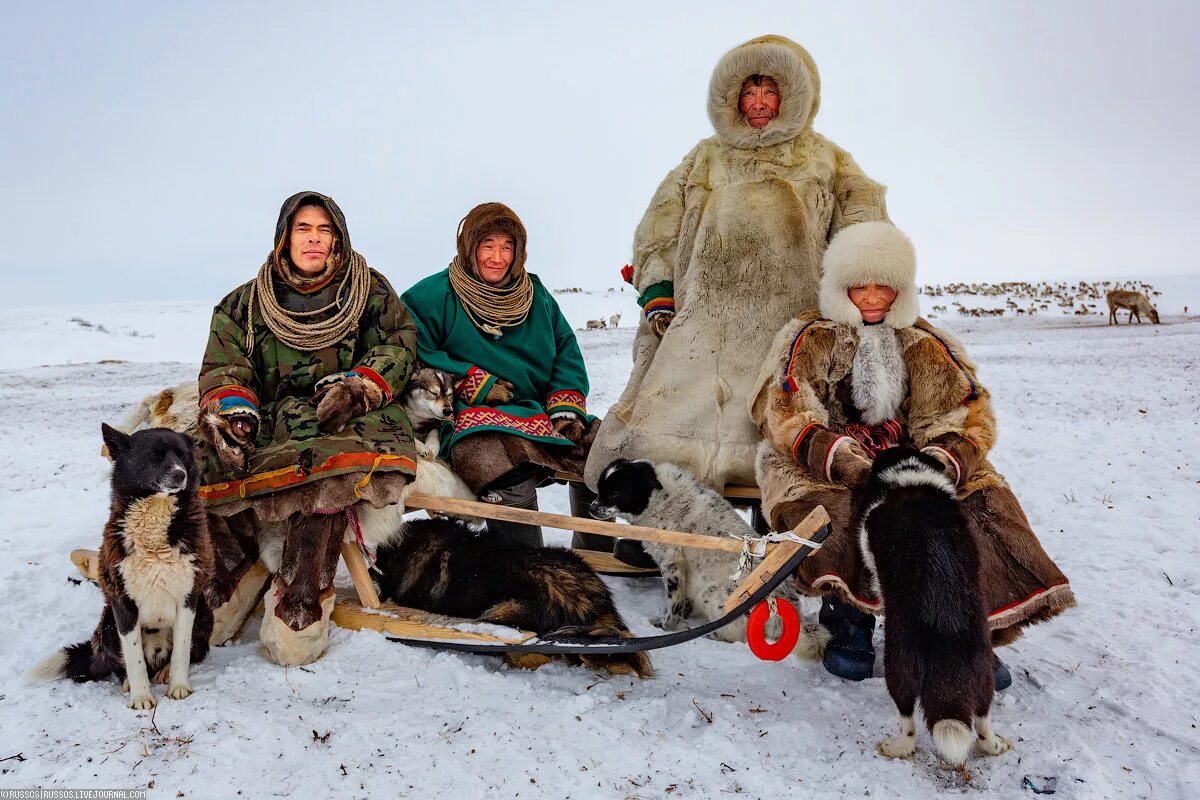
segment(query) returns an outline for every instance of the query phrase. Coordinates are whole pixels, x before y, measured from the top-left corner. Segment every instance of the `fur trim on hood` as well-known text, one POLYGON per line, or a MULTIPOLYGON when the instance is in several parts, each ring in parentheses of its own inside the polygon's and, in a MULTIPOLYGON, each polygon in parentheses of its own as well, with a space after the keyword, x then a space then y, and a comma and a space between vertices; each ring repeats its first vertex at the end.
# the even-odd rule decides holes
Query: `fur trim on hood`
POLYGON ((710 82, 708 102, 708 115, 719 138, 726 144, 739 149, 755 149, 791 140, 810 127, 818 109, 820 96, 820 80, 815 64, 808 52, 786 37, 768 35, 751 40, 727 52, 716 65, 710 82), (751 127, 738 108, 742 85, 746 78, 756 74, 771 76, 780 87, 781 105, 778 116, 761 129, 751 127))
POLYGON ((913 245, 906 235, 888 222, 869 221, 851 225, 835 236, 827 248, 823 257, 819 304, 822 316, 833 321, 857 327, 864 325, 861 314, 848 297, 847 289, 869 283, 889 286, 897 291, 897 296, 883 323, 892 328, 906 328, 915 324, 919 311, 916 283, 916 263, 913 245))

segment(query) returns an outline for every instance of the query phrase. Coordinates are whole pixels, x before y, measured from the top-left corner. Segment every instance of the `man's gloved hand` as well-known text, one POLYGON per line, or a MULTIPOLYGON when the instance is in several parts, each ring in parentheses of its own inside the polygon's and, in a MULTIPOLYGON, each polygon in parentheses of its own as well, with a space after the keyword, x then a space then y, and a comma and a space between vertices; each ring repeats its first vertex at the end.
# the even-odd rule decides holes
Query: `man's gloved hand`
POLYGON ((218 412, 219 405, 213 404, 201 409, 198 418, 198 427, 201 434, 213 448, 222 464, 228 469, 241 472, 247 470, 248 460, 254 451, 254 441, 257 435, 259 424, 259 419, 256 413, 251 411, 227 413, 223 415, 218 412))
POLYGON ((338 376, 330 376, 319 381, 311 401, 316 407, 318 422, 318 430, 324 433, 337 433, 344 429, 348 422, 378 407, 382 402, 382 392, 376 384, 354 373, 339 373, 338 376))
POLYGON ((578 417, 572 415, 553 419, 552 422, 555 432, 573 442, 578 443, 584 435, 585 429, 583 423, 578 417))
POLYGON ((490 388, 487 394, 483 399, 484 403, 491 406, 504 405, 510 403, 513 399, 514 386, 511 382, 498 378, 490 388))
POLYGON ((660 339, 664 336, 667 329, 669 327, 675 316, 674 312, 664 311, 660 311, 652 316, 648 321, 650 328, 660 339))

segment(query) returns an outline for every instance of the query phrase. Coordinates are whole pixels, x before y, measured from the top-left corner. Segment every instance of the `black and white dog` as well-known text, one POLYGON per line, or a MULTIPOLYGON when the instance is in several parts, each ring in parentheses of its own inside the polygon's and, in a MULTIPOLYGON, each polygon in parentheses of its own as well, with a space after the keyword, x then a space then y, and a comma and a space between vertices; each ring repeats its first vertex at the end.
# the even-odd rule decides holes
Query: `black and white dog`
MULTIPOLYGON (((633 524, 714 536, 759 536, 723 496, 698 481, 691 473, 671 463, 656 464, 645 460, 616 459, 602 473, 597 484, 597 497, 590 509, 596 519, 620 518, 633 524)), ((724 615, 724 602, 735 587, 738 556, 725 552, 644 542, 643 548, 659 567, 665 583, 667 606, 665 618, 654 623, 667 630, 683 629, 685 620, 694 615, 708 622, 724 615)), ((817 625, 804 625, 796 653, 800 658, 820 658, 829 635, 824 628, 817 625)), ((713 638, 729 642, 746 641, 746 622, 744 618, 711 634, 713 638)), ((773 595, 795 602, 799 599, 790 579, 781 585, 773 595)), ((767 630, 767 636, 778 636, 778 622, 773 619, 767 630)))
POLYGON ((213 618, 204 594, 211 582, 214 568, 214 552, 197 490, 199 477, 189 436, 158 427, 129 435, 102 424, 103 439, 113 460, 111 509, 100 551, 99 583, 106 599, 100 622, 91 639, 63 648, 35 666, 28 677, 37 681, 68 677, 78 682, 125 676, 129 688, 131 709, 152 709, 156 703, 150 687, 150 674, 169 685, 166 696, 180 700, 190 695, 189 664, 201 661, 207 653, 213 618))
POLYGON ((918 700, 940 758, 951 766, 962 767, 971 747, 973 722, 978 752, 996 756, 1010 749, 1011 743, 993 733, 988 715, 994 691, 993 658, 985 608, 979 585, 979 555, 952 485, 937 459, 907 447, 883 450, 875 457, 869 478, 856 492, 855 505, 861 554, 885 607, 885 682, 900 714, 900 735, 879 742, 879 752, 888 757, 907 758, 916 750, 915 704, 918 700))

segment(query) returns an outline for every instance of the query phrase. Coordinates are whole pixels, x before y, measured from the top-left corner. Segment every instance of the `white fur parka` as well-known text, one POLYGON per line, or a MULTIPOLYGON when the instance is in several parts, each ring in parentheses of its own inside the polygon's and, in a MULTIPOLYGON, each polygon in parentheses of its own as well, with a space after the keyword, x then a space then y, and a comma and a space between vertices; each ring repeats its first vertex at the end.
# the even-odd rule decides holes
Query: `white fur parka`
POLYGON ((658 293, 660 303, 672 304, 677 314, 660 341, 643 317, 634 342, 634 368, 623 394, 607 415, 590 454, 585 478, 592 487, 604 467, 618 456, 680 463, 718 491, 729 483, 752 484, 759 434, 746 410, 758 369, 777 330, 801 311, 817 306, 821 259, 832 235, 856 222, 887 219, 883 187, 864 176, 849 154, 811 129, 819 103, 819 77, 812 59, 802 47, 784 37, 768 36, 748 41, 723 56, 710 82, 708 112, 717 134, 700 142, 659 186, 635 234, 632 282, 640 293, 658 293), (737 108, 743 80, 756 74, 774 77, 783 100, 778 116, 759 131, 749 126, 737 108))

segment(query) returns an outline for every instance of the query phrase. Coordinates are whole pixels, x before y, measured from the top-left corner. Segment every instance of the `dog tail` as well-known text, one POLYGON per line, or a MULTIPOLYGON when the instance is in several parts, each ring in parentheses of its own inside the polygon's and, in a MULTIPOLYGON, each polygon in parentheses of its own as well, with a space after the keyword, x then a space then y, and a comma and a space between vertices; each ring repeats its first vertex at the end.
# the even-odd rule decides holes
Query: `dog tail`
POLYGON ((932 727, 932 736, 937 751, 942 760, 952 767, 961 767, 966 761, 973 739, 973 734, 970 726, 957 719, 943 719, 935 723, 932 727))
MULTIPOLYGON (((642 651, 622 654, 589 656, 585 655, 579 656, 581 662, 586 666, 604 669, 614 675, 636 674, 640 678, 648 678, 653 676, 653 669, 648 655, 642 651)), ((595 625, 573 626, 564 627, 554 632, 555 636, 603 638, 634 638, 633 634, 624 627, 619 617, 614 620, 606 619, 595 625)))
POLYGON ((100 676, 93 675, 93 653, 91 641, 87 640, 79 643, 70 645, 55 652, 41 661, 27 672, 26 679, 29 683, 41 683, 64 678, 70 678, 78 682, 96 679, 100 676))

